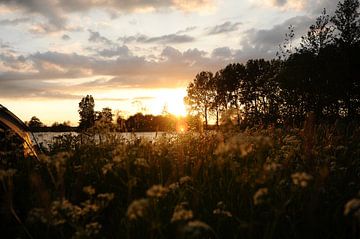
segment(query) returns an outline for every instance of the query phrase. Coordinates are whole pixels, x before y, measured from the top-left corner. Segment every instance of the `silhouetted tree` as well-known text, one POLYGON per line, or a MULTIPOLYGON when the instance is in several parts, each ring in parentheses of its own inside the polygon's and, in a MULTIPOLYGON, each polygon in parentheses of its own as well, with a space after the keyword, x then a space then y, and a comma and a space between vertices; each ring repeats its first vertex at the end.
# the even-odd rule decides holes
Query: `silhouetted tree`
POLYGON ((40 120, 40 119, 35 116, 33 116, 28 123, 28 126, 31 128, 39 128, 44 127, 44 125, 40 120))
POLYGON ((113 120, 113 118, 112 109, 108 107, 104 108, 103 108, 101 112, 96 112, 96 121, 101 121, 102 123, 111 124, 113 120))
POLYGON ((85 130, 93 126, 94 126, 95 120, 95 114, 94 107, 95 105, 93 97, 90 95, 85 96, 87 97, 82 98, 82 99, 79 104, 79 109, 78 111, 80 116, 79 129, 81 130, 85 130))
POLYGON ((301 37, 300 50, 301 51, 306 51, 310 52, 314 54, 319 54, 322 49, 329 45, 333 43, 334 39, 333 35, 332 34, 334 30, 334 28, 333 27, 329 25, 330 21, 330 16, 326 13, 326 9, 324 9, 321 14, 316 20, 315 24, 311 25, 309 29, 309 30, 305 36, 301 37))
POLYGON ((339 33, 338 42, 343 45, 351 46, 359 42, 360 37, 359 18, 359 14, 358 10, 359 6, 359 0, 344 0, 343 2, 339 2, 335 12, 335 16, 331 19, 339 33))
POLYGON ((211 100, 212 96, 211 89, 211 84, 213 76, 212 72, 207 72, 203 71, 196 75, 195 79, 191 82, 187 88, 187 95, 184 100, 186 104, 190 107, 190 111, 196 114, 200 114, 204 117, 206 128, 208 125, 208 114, 210 109, 212 105, 211 100))
POLYGON ((228 64, 225 68, 220 70, 216 75, 216 83, 218 90, 217 89, 218 99, 220 103, 222 103, 224 109, 235 108, 237 116, 238 124, 240 123, 241 113, 240 107, 242 103, 242 98, 239 94, 239 90, 241 87, 242 81, 245 77, 245 69, 244 65, 238 63, 236 64, 228 64))
POLYGON ((359 55, 360 27, 360 21, 358 9, 359 9, 359 0, 344 0, 343 2, 339 2, 334 16, 332 20, 338 33, 336 41, 338 45, 338 53, 337 58, 340 63, 338 69, 342 74, 342 85, 341 89, 343 90, 342 95, 342 100, 346 109, 346 114, 350 120, 359 114, 358 109, 360 105, 359 99, 360 95, 359 74, 360 76, 360 64, 358 59, 359 55))

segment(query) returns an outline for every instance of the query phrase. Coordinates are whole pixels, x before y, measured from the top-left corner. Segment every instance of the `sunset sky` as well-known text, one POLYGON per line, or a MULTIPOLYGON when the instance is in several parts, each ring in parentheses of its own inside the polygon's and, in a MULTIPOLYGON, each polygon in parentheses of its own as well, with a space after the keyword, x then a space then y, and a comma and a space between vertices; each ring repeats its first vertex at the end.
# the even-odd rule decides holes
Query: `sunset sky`
POLYGON ((296 37, 301 36, 325 6, 330 14, 336 7, 337 0, 93 0, 0 0, 0 103, 16 114, 25 122, 35 115, 47 124, 69 120, 76 126, 78 119, 78 103, 84 95, 90 94, 94 96, 97 111, 106 106, 118 111, 125 116, 141 111, 158 115, 166 104, 172 114, 186 114, 182 100, 186 93, 186 86, 199 71, 206 70, 215 71, 233 62, 244 62, 251 58, 273 58, 290 24, 294 25, 296 37))

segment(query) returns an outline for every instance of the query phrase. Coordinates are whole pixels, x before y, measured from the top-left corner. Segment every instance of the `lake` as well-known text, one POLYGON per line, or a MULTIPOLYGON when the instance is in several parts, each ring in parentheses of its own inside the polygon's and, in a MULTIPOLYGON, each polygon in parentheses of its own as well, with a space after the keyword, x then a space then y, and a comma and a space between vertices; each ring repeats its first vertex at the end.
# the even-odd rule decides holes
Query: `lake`
MULTIPOLYGON (((48 145, 53 143, 53 139, 58 136, 70 134, 73 135, 78 135, 78 133, 74 132, 36 132, 30 135, 34 145, 35 143, 42 144, 46 147, 48 145)), ((115 133, 117 137, 118 136, 130 140, 136 138, 144 138, 150 140, 154 140, 164 135, 172 135, 175 133, 163 132, 137 132, 135 133, 125 132, 123 133, 115 133)))

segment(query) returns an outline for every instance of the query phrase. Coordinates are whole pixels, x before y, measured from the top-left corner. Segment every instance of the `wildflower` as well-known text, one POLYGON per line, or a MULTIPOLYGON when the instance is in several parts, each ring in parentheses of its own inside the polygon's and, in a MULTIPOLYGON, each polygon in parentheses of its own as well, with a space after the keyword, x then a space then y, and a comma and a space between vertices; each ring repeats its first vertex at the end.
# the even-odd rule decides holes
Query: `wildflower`
POLYGON ((241 156, 244 157, 251 153, 253 151, 254 147, 254 145, 249 143, 243 143, 245 144, 241 144, 239 147, 241 156))
POLYGON ((253 197, 254 205, 258 205, 263 203, 264 202, 264 198, 268 193, 268 189, 266 188, 260 188, 254 195, 253 197))
POLYGON ((82 203, 81 203, 83 207, 82 212, 83 215, 85 215, 92 212, 98 212, 100 209, 99 205, 92 203, 90 203, 92 202, 88 200, 86 201, 82 203))
POLYGON ((191 177, 189 176, 183 176, 185 177, 181 177, 179 181, 181 186, 182 185, 183 185, 188 183, 192 181, 191 177))
POLYGON ((85 234, 90 237, 91 236, 93 235, 97 235, 100 231, 102 227, 98 222, 91 222, 93 223, 88 223, 85 227, 85 234))
POLYGON ((137 200, 134 200, 129 206, 127 210, 127 216, 129 220, 136 220, 145 217, 146 214, 149 206, 149 203, 147 199, 141 199, 137 200))
POLYGON ((112 170, 113 164, 112 163, 109 163, 105 164, 102 168, 102 173, 105 175, 112 170))
POLYGON ((101 194, 98 194, 97 197, 98 199, 106 201, 112 201, 114 198, 114 193, 105 193, 101 194))
POLYGON ((267 171, 273 171, 273 172, 279 169, 281 169, 282 165, 274 162, 268 162, 270 163, 265 163, 264 166, 264 170, 267 171))
POLYGON ((191 210, 187 209, 187 204, 188 203, 184 202, 175 207, 172 218, 171 217, 171 222, 185 221, 189 220, 193 218, 193 213, 191 210))
POLYGON ((174 191, 179 188, 179 184, 180 183, 176 182, 171 184, 168 186, 168 188, 170 191, 174 191))
POLYGON ((168 189, 167 188, 162 186, 163 185, 153 185, 151 188, 146 191, 146 193, 148 197, 159 198, 165 197, 168 191, 168 189))
POLYGON ((147 162, 144 158, 137 158, 134 163, 136 166, 144 167, 145 168, 149 168, 149 164, 147 162))
POLYGON ((360 199, 356 198, 354 198, 347 202, 344 208, 344 215, 346 216, 350 214, 350 213, 354 213, 359 215, 360 217, 360 199))
POLYGON ((230 211, 225 210, 225 205, 223 201, 221 201, 217 203, 217 208, 213 210, 213 214, 216 215, 221 215, 227 217, 232 217, 232 215, 230 211))
POLYGON ((91 186, 85 186, 87 187, 83 187, 83 192, 84 192, 89 195, 90 195, 90 196, 95 194, 95 189, 91 186))
POLYGON ((291 177, 294 185, 297 185, 303 188, 307 187, 308 184, 311 179, 312 181, 312 176, 304 172, 299 172, 292 174, 291 177))

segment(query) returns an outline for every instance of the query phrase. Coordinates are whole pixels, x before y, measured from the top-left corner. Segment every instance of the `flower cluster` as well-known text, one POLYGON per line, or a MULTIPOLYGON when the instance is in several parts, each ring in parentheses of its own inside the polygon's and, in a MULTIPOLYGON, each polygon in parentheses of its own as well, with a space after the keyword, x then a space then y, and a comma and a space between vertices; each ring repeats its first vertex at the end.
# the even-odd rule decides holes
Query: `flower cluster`
POLYGON ((303 188, 307 187, 308 183, 312 180, 312 176, 304 172, 298 172, 291 175, 291 176, 293 184, 299 186, 303 188))

